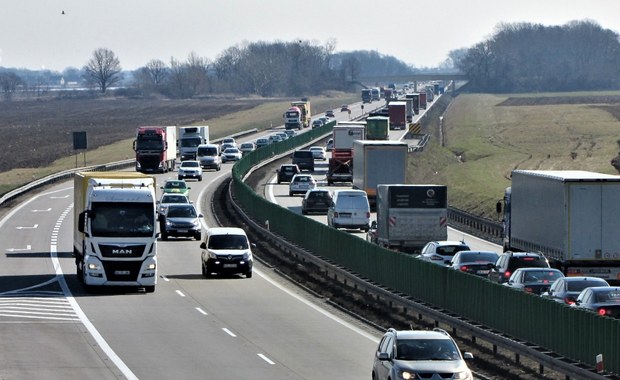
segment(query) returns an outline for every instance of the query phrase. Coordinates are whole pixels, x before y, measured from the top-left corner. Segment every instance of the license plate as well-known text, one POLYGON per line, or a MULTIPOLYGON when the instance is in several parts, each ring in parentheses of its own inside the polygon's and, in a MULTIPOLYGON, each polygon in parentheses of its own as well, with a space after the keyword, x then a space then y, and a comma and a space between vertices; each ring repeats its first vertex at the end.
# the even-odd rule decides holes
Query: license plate
POLYGON ((237 264, 223 264, 223 267, 226 268, 236 268, 237 266, 237 264))
POLYGON ((479 270, 475 273, 480 274, 488 274, 489 272, 489 270, 479 270))
POLYGON ((113 273, 116 275, 129 275, 130 273, 130 271, 124 270, 117 270, 113 273))
POLYGON ((179 229, 178 232, 181 233, 186 233, 189 231, 186 229, 179 229))

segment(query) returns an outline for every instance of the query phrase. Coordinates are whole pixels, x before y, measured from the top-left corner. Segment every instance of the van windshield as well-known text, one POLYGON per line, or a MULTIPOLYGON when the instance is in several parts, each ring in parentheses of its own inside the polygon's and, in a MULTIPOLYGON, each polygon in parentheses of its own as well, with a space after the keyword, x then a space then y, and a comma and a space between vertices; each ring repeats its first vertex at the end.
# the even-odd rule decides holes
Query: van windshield
POLYGON ((217 148, 215 147, 203 147, 198 149, 197 154, 199 156, 216 156, 217 154, 217 148))
POLYGON ((246 237, 242 235, 214 235, 209 238, 208 244, 208 248, 214 250, 237 249, 248 249, 248 242, 246 237))

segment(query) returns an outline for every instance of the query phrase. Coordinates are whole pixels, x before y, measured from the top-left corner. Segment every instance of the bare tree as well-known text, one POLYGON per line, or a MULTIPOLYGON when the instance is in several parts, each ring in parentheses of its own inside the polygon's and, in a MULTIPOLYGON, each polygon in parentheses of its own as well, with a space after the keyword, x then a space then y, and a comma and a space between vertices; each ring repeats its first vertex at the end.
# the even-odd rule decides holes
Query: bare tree
POLYGON ((99 88, 101 93, 105 93, 108 88, 119 82, 122 78, 120 62, 112 50, 104 48, 100 48, 94 51, 93 56, 84 67, 84 77, 87 83, 94 85, 99 88))
POLYGON ((11 101, 13 94, 16 90, 19 85, 23 84, 22 80, 17 74, 10 72, 6 72, 4 73, 0 73, 0 87, 2 90, 6 101, 11 101))

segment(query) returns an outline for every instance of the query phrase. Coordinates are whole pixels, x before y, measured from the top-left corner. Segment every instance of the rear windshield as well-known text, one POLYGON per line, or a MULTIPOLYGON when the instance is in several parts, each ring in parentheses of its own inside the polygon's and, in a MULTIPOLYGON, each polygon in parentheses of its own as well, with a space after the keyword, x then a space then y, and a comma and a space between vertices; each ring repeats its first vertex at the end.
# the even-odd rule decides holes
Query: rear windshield
POLYGON ((601 302, 620 303, 620 290, 612 290, 608 291, 602 292, 597 292, 595 295, 596 302, 601 302))
POLYGON ((498 255, 493 253, 462 253, 460 257, 462 262, 479 262, 477 261, 490 262, 494 263, 498 260, 498 255))
POLYGON ((313 159, 313 156, 311 151, 295 151, 293 157, 296 158, 306 158, 313 159))
POLYGON ((209 238, 208 247, 210 249, 218 250, 233 249, 248 249, 248 242, 246 236, 242 235, 214 235, 209 238))
POLYGON ((344 209, 369 209, 368 201, 367 201, 366 197, 353 195, 339 195, 337 199, 337 207, 344 209))
POLYGON ((509 269, 513 270, 517 268, 528 267, 540 267, 544 268, 549 266, 545 259, 537 257, 513 257, 510 261, 509 265, 509 269))
POLYGON ((588 287, 592 287, 607 286, 607 283, 603 281, 591 281, 585 280, 583 281, 568 281, 567 283, 567 287, 568 291, 575 292, 579 292, 588 287))
POLYGON ((469 250, 469 247, 461 245, 447 245, 443 246, 438 246, 436 249, 436 253, 443 256, 452 256, 458 252, 461 251, 465 250, 469 250))

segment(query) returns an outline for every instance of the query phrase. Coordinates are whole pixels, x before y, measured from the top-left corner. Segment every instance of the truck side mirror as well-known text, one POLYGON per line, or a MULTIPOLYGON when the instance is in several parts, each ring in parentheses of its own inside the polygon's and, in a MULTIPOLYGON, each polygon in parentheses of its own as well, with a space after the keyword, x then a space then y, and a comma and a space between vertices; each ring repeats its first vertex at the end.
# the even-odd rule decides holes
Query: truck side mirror
POLYGON ((80 233, 84 233, 85 231, 85 213, 87 212, 81 212, 78 217, 78 230, 80 233))
POLYGON ((133 143, 133 150, 136 151, 136 140, 134 140, 133 143))
POLYGON ((202 249, 206 249, 206 244, 207 243, 203 242, 200 244, 200 248, 202 249))
POLYGON ((501 214, 502 210, 502 202, 500 201, 499 200, 496 204, 496 212, 497 214, 501 214))

